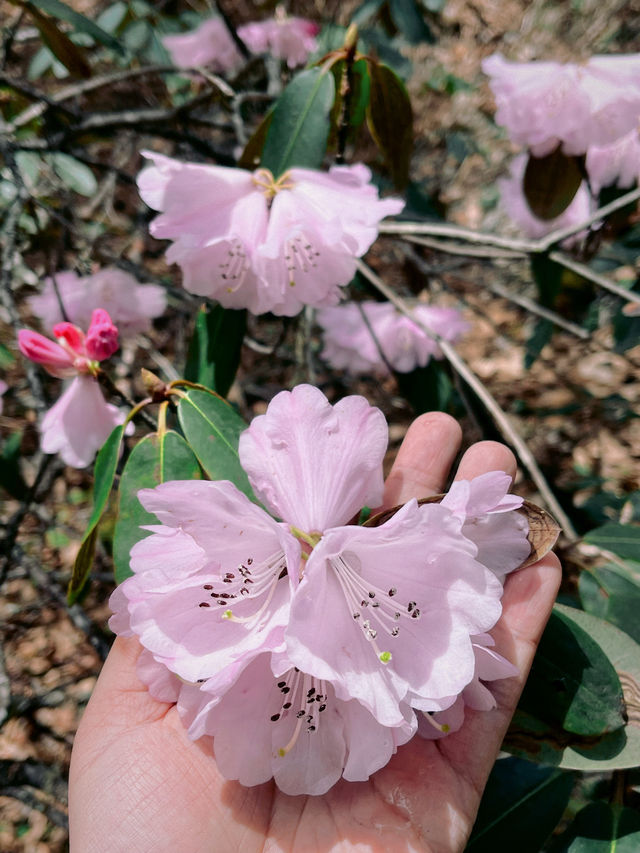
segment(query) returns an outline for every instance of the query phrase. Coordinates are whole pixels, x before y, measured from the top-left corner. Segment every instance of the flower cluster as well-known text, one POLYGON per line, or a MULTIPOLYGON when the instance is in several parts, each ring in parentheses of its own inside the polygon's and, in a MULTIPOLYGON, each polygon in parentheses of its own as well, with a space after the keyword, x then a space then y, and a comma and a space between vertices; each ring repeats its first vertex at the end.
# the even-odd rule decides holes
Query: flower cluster
POLYGON ((53 330, 57 343, 31 330, 20 330, 18 334, 19 347, 24 356, 43 366, 48 373, 59 378, 74 378, 60 398, 45 415, 41 424, 41 448, 44 453, 59 453, 66 464, 79 468, 85 467, 91 463, 96 452, 105 441, 114 427, 124 422, 124 415, 114 406, 106 403, 96 379, 100 362, 110 357, 118 349, 118 331, 105 309, 95 309, 92 314, 91 321, 86 335, 76 326, 68 322, 58 323, 53 330))
POLYGON ((297 314, 304 305, 319 307, 338 304, 342 287, 354 277, 357 257, 365 253, 376 237, 378 222, 385 216, 400 212, 404 202, 392 198, 380 200, 369 170, 362 165, 332 167, 328 173, 293 167, 277 179, 265 168, 254 171, 182 162, 147 150, 142 154, 153 162, 138 175, 140 195, 150 207, 163 212, 150 223, 152 236, 173 241, 166 259, 181 266, 186 290, 218 300, 226 308, 247 308, 254 314, 269 312, 289 316, 297 314))
MULTIPOLYGON (((398 312, 391 303, 381 303, 373 301, 365 301, 321 309, 317 315, 317 320, 323 331, 324 345, 322 356, 333 368, 345 370, 352 374, 371 372, 378 374, 387 374, 389 367, 398 372, 409 372, 418 366, 425 367, 431 357, 441 358, 441 352, 435 339, 404 315, 398 312)), ((433 307, 419 304, 414 307, 412 312, 417 321, 446 341, 455 341, 469 328, 457 309, 433 307)))
POLYGON ((522 184, 526 162, 526 157, 517 158, 512 165, 511 176, 501 182, 501 200, 506 211, 528 236, 537 239, 558 228, 576 224, 586 219, 592 208, 590 194, 597 196, 603 187, 615 185, 629 189, 640 177, 640 54, 620 56, 595 56, 583 64, 547 62, 521 63, 509 62, 497 53, 483 61, 483 69, 489 76, 497 107, 496 120, 507 129, 513 141, 527 146, 535 157, 544 157, 559 146, 566 155, 586 155, 586 172, 590 182, 582 184, 570 205, 557 219, 544 221, 533 215, 524 196, 522 184))
MULTIPOLYGON (((250 51, 256 55, 269 53, 277 59, 286 61, 290 69, 305 64, 309 56, 317 47, 316 36, 319 30, 318 25, 308 19, 285 15, 278 9, 274 18, 249 23, 238 28, 238 36, 250 51)), ((197 66, 207 66, 217 72, 233 71, 241 65, 243 58, 226 25, 220 17, 206 20, 194 30, 184 34, 165 36, 162 41, 176 67, 191 68, 197 66)))
POLYGON ((105 267, 88 276, 79 276, 73 271, 57 272, 54 285, 52 278, 45 279, 42 291, 28 299, 30 310, 40 319, 46 331, 52 331, 56 325, 64 320, 60 302, 69 321, 85 329, 90 324, 93 311, 98 305, 107 311, 121 333, 125 335, 145 331, 149 327, 151 319, 160 316, 166 308, 166 293, 162 287, 152 284, 139 284, 133 276, 115 267, 105 267))
POLYGON ((140 503, 159 520, 131 550, 132 575, 111 595, 112 627, 119 634, 137 636, 143 647, 137 671, 156 699, 174 702, 191 738, 213 735, 216 761, 224 776, 252 786, 273 778, 286 794, 323 794, 341 777, 355 781, 368 779, 419 729, 440 736, 460 726, 465 706, 489 708, 496 704, 483 682, 514 675, 514 667, 492 650, 489 632, 500 616, 503 574, 517 568, 529 555, 526 520, 515 511, 522 501, 507 494, 511 479, 499 471, 456 484, 440 504, 410 501, 380 527, 349 524, 363 506, 379 506, 383 493, 382 463, 387 443, 387 425, 381 412, 356 395, 331 406, 320 390, 304 385, 279 394, 240 437, 239 456, 256 495, 271 515, 227 482, 173 481, 139 492, 140 503))

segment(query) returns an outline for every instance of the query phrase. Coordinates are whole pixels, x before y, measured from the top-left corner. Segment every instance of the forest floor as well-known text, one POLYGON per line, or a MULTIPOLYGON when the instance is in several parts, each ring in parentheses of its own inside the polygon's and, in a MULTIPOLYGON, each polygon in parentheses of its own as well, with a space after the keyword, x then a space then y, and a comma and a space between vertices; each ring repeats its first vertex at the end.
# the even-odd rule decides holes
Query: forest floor
MULTIPOLYGON (((510 417, 581 532, 618 515, 620 499, 640 488, 640 345, 617 353, 606 301, 598 325, 584 340, 558 329, 529 369, 524 357, 536 320, 529 312, 491 290, 497 283, 512 293, 536 297, 526 261, 476 260, 410 246, 388 238, 379 239, 367 260, 392 286, 415 295, 425 289, 432 302, 460 307, 472 328, 456 348, 510 417)), ((44 474, 51 487, 21 520, 17 540, 23 556, 10 567, 0 601, 0 849, 6 853, 60 853, 67 848, 66 778, 73 736, 110 644, 107 599, 113 587, 109 554, 110 520, 103 524, 94 579, 83 603, 67 609, 64 591, 79 542, 90 513, 91 475, 51 461, 44 474)), ((455 224, 506 234, 517 233, 499 210, 494 182, 515 150, 493 122, 493 99, 480 67, 481 59, 498 50, 513 59, 584 59, 595 53, 639 51, 639 0, 576 0, 572 2, 449 0, 435 28, 437 43, 404 49, 414 66, 408 85, 415 113, 416 143, 411 172, 455 224)), ((264 345, 278 341, 279 361, 259 347, 246 347, 232 397, 247 418, 259 413, 277 390, 304 376, 305 366, 297 364, 295 326, 271 319, 253 322, 248 336, 264 345)), ((382 408, 390 423, 390 461, 414 415, 393 381, 355 380, 328 372, 317 359, 319 343, 314 337, 316 382, 329 394, 360 392, 382 408)), ((35 477, 36 419, 20 362, 4 374, 11 387, 0 418, 2 436, 21 430, 24 473, 29 482, 35 477)), ((129 233, 139 204, 125 186, 113 210, 134 260, 156 275, 167 275, 160 245, 139 230, 132 241, 129 233)), ((176 365, 185 359, 188 314, 184 301, 173 299, 176 312, 161 319, 149 335, 151 350, 167 355, 176 365)), ((461 415, 465 446, 482 437, 501 438, 489 420, 475 405, 461 415)), ((141 389, 128 377, 126 364, 142 362, 159 372, 162 368, 143 350, 130 347, 125 352, 120 386, 137 395, 141 389)), ((576 305, 593 298, 592 287, 577 278, 568 282, 565 316, 574 318, 576 305)), ((9 71, 21 75, 34 48, 27 40, 16 46, 9 71)), ((152 84, 132 86, 124 97, 140 106, 156 102, 152 84)), ((638 261, 608 271, 619 282, 639 275, 638 261)), ((542 502, 522 470, 514 490, 526 497, 542 502)), ((37 276, 45 272, 43 252, 36 247, 25 259, 37 276)), ((20 508, 19 502, 5 496, 0 518, 6 525, 20 508)), ((24 325, 33 325, 23 299, 35 290, 29 283, 17 291, 24 325)), ((0 341, 14 350, 14 331, 0 314, 0 341)), ((122 157, 122 168, 134 176, 137 166, 135 150, 122 157)), ((576 569, 568 552, 566 589, 570 591, 576 569)), ((153 144, 150 136, 133 140, 139 148, 153 144)), ((15 14, 14 7, 0 3, 0 13, 15 14)), ((83 11, 96 4, 76 2, 73 7, 83 11)))

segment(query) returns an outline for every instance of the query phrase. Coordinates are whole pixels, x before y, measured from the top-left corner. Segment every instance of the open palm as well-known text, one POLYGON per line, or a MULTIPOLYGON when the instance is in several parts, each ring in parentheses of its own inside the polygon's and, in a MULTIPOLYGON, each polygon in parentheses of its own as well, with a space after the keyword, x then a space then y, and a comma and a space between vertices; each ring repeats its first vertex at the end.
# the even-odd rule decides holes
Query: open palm
MULTIPOLYGON (((135 663, 141 648, 136 639, 116 639, 76 736, 70 774, 70 828, 72 853, 251 853, 255 851, 286 851, 328 853, 342 851, 420 851, 450 853, 464 849, 487 778, 516 705, 559 585, 560 569, 557 559, 549 554, 542 562, 508 576, 503 599, 503 616, 493 632, 497 651, 519 666, 521 676, 492 683, 499 707, 490 713, 467 710, 462 730, 435 742, 416 737, 398 751, 389 764, 364 783, 339 782, 324 796, 286 796, 271 782, 250 789, 221 778, 212 755, 211 739, 190 742, 174 706, 154 701, 136 675, 135 663)), ((418 419, 409 430, 385 486, 385 504, 389 506, 442 491, 460 443, 460 428, 450 417, 433 412, 418 419)), ((455 477, 467 479, 498 468, 514 476, 515 460, 507 448, 489 441, 471 446, 462 459, 455 477)))

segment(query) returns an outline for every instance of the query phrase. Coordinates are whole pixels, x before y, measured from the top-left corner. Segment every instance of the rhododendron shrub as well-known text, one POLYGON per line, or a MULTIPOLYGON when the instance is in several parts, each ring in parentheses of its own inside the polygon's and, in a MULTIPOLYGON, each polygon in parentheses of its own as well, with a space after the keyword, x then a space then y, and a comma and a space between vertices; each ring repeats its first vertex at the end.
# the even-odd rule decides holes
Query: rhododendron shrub
POLYGON ((61 378, 72 378, 71 382, 58 400, 45 414, 40 425, 41 448, 44 453, 59 453, 64 462, 73 467, 82 468, 88 466, 115 426, 124 422, 125 414, 106 402, 96 379, 100 362, 110 357, 118 349, 118 331, 105 309, 95 309, 86 335, 80 328, 68 322, 57 323, 53 330, 56 342, 30 330, 21 330, 18 335, 18 344, 24 356, 43 367, 49 374, 61 378))
POLYGON ((213 734, 215 756, 222 774, 250 786, 273 778, 286 794, 322 794, 339 779, 365 780, 420 728, 443 735, 457 727, 438 715, 463 715, 465 705, 488 710, 495 704, 485 682, 513 675, 517 670, 492 649, 490 633, 500 616, 504 574, 517 569, 529 555, 528 523, 517 510, 523 501, 507 494, 511 478, 498 471, 456 484, 440 504, 410 501, 378 527, 349 524, 362 507, 381 504, 387 428, 383 415, 362 397, 350 396, 331 406, 320 390, 305 385, 280 393, 240 437, 239 458, 263 510, 228 482, 171 481, 139 492, 140 503, 158 519, 131 551, 131 575, 111 596, 113 630, 126 636, 137 636, 144 649, 138 673, 156 698, 174 701, 192 739, 213 734))
POLYGON ((40 293, 28 299, 29 309, 40 319, 46 331, 53 331, 55 325, 66 319, 83 329, 89 326, 94 309, 100 307, 107 311, 123 337, 148 330, 152 319, 160 316, 166 309, 166 291, 161 286, 153 284, 141 284, 130 274, 115 267, 104 267, 87 276, 80 276, 71 270, 56 273, 54 282, 50 277, 45 279, 40 293))
POLYGON ((153 163, 142 171, 137 179, 141 197, 151 208, 162 212, 150 224, 150 231, 155 238, 172 240, 166 259, 181 266, 185 289, 214 299, 227 308, 247 308, 254 314, 296 315, 304 305, 318 307, 338 304, 343 288, 355 275, 357 258, 365 253, 377 236, 377 226, 383 217, 400 212, 405 204, 396 198, 379 199, 368 168, 362 165, 332 167, 328 173, 292 167, 276 179, 266 168, 250 171, 182 162, 147 150, 142 154, 153 163))
MULTIPOLYGON (((323 331, 324 346, 321 355, 333 368, 346 370, 353 374, 369 372, 384 374, 391 368, 399 372, 409 372, 418 367, 425 367, 430 359, 443 357, 435 338, 425 332, 423 328, 401 313, 390 303, 381 303, 367 300, 359 303, 350 303, 320 310, 317 315, 317 320, 323 331)), ((413 315, 419 323, 444 340, 454 342, 467 330, 468 326, 457 309, 417 304, 412 310, 413 315)))

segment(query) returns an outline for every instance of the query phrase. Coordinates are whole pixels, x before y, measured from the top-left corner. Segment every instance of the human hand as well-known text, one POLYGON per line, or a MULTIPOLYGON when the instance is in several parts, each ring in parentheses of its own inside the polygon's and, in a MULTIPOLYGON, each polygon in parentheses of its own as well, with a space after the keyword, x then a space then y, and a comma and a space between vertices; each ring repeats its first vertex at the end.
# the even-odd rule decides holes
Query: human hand
MULTIPOLYGON (((502 617, 493 631, 497 651, 516 665, 521 675, 491 683, 499 707, 487 713, 466 709, 463 728, 442 739, 430 742, 417 736, 399 750, 387 766, 362 783, 340 781, 325 796, 286 796, 271 782, 250 789, 224 779, 217 771, 210 738, 190 742, 174 706, 154 700, 136 676, 136 661, 141 649, 136 639, 116 639, 79 728, 74 746, 70 775, 70 828, 72 853, 250 853, 254 851, 313 853, 352 851, 414 853, 456 853, 462 851, 473 824, 484 786, 525 682, 536 647, 554 601, 560 579, 560 565, 552 553, 536 564, 507 576, 502 617)), ((417 419, 408 432, 385 486, 385 507, 441 492, 460 445, 460 427, 446 415, 432 412, 417 419)), ((498 468, 514 476, 515 460, 508 448, 490 441, 473 445, 462 458, 455 478, 468 479, 498 468)))

